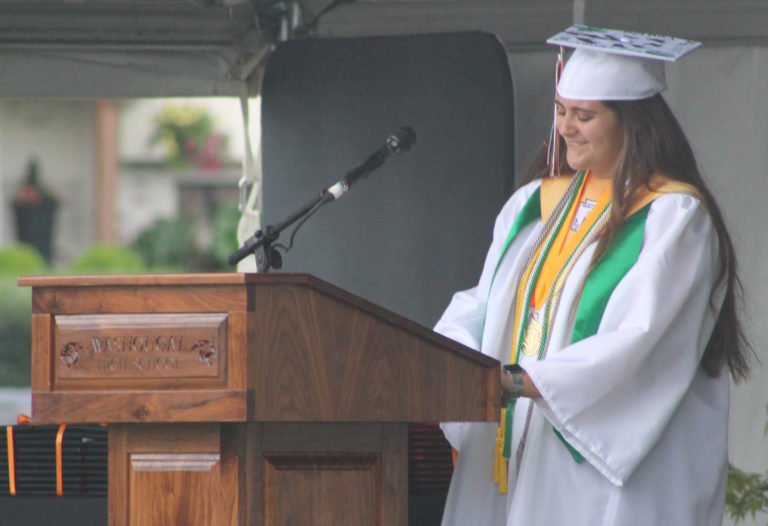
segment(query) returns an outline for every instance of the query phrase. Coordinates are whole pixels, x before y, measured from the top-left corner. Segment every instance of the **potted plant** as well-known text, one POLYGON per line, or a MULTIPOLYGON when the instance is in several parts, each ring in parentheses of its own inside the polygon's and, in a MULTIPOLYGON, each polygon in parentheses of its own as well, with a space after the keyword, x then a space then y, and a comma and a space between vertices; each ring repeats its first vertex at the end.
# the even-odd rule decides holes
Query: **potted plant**
POLYGON ((169 165, 179 168, 196 168, 206 170, 217 170, 222 164, 221 154, 226 148, 227 139, 225 135, 214 130, 214 119, 205 108, 193 106, 182 106, 168 105, 155 118, 155 130, 149 141, 151 145, 162 144, 166 149, 166 161, 169 165))
POLYGON ((18 191, 13 200, 13 204, 16 226, 16 235, 19 242, 26 243, 37 249, 46 261, 50 262, 52 257, 52 249, 51 245, 58 201, 55 195, 44 186, 41 179, 39 163, 38 159, 32 159, 28 165, 26 174, 18 191))

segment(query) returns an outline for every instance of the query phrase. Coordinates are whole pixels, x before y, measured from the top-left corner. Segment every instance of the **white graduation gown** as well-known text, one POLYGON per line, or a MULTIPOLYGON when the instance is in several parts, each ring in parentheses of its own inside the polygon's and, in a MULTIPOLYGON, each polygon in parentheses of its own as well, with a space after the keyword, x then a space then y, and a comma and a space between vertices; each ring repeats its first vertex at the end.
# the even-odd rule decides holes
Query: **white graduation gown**
MULTIPOLYGON (((678 526, 721 526, 727 473, 727 434, 729 387, 727 371, 712 379, 698 366, 716 318, 710 297, 718 260, 716 234, 706 210, 694 196, 670 192, 651 203, 638 260, 613 290, 596 334, 570 345, 574 314, 582 284, 595 246, 587 247, 565 283, 546 358, 541 361, 523 355, 521 363, 543 396, 540 400, 519 399, 514 410, 508 494, 501 496, 492 481, 493 447, 497 425, 492 423, 442 423, 444 434, 459 454, 443 518, 443 526, 505 525, 514 526, 632 526, 668 524, 678 526), (534 406, 519 472, 513 455, 522 435, 527 408, 532 402, 534 406), (553 430, 553 426, 586 459, 578 464, 553 430)), ((536 180, 517 191, 503 208, 496 221, 493 240, 477 287, 456 293, 434 330, 506 363, 510 363, 512 299, 526 250, 542 227, 539 219, 522 229, 510 245, 493 278, 506 237, 517 214, 540 183, 536 180)), ((720 305, 721 293, 713 303, 720 305)))

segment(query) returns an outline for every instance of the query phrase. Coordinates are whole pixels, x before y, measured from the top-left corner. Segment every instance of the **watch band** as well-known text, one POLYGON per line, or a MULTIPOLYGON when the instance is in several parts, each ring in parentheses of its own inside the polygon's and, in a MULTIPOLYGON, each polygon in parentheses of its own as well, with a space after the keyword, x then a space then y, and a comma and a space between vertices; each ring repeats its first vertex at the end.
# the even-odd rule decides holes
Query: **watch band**
POLYGON ((512 380, 505 387, 505 396, 512 398, 517 398, 523 395, 523 374, 524 370, 517 364, 509 364, 503 366, 503 372, 512 380))

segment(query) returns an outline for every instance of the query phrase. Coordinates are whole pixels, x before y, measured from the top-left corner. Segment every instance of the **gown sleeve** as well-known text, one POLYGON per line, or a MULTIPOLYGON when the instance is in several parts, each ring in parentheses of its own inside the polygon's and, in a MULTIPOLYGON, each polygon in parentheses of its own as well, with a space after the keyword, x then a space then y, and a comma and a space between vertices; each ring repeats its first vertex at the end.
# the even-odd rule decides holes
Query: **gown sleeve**
MULTIPOLYGON (((487 301, 495 270, 510 229, 515 219, 535 190, 539 187, 540 181, 535 181, 520 188, 506 203, 497 217, 494 226, 492 243, 486 255, 482 272, 478 284, 470 289, 455 293, 451 301, 434 328, 435 331, 462 344, 475 350, 481 350, 481 345, 484 327, 487 301)), ((446 438, 454 449, 460 450, 466 429, 466 423, 453 422, 440 424, 446 438)))
POLYGON ((702 204, 695 197, 685 194, 667 194, 653 203, 646 222, 642 247, 637 261, 616 287, 610 297, 596 334, 549 353, 545 360, 527 362, 523 366, 542 395, 535 403, 545 416, 570 444, 615 485, 622 485, 654 446, 688 391, 696 375, 723 296, 721 289, 712 294, 718 267, 717 237, 709 216, 702 204))

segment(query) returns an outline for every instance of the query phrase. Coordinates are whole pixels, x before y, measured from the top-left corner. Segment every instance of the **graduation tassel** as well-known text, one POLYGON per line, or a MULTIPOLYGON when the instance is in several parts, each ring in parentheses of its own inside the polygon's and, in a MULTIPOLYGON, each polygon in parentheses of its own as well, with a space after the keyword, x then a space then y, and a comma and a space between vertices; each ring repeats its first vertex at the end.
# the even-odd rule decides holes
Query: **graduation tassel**
POLYGON ((506 493, 507 466, 503 454, 505 439, 505 428, 507 407, 501 409, 500 423, 498 427, 495 441, 494 456, 493 482, 498 485, 498 491, 502 494, 506 493))
POLYGON ((502 408, 501 413, 499 426, 497 430, 497 435, 495 440, 494 457, 493 482, 498 485, 498 490, 500 494, 506 494, 508 489, 508 463, 511 453, 512 417, 516 399, 512 399, 506 408, 502 408))
POLYGON ((511 455, 512 416, 516 399, 513 398, 509 403, 504 414, 504 427, 505 429, 503 451, 502 456, 508 461, 511 455))
MULTIPOLYGON (((547 155, 547 163, 549 167, 549 176, 553 178, 560 175, 559 164, 559 158, 560 154, 559 149, 559 138, 556 127, 557 109, 553 104, 553 117, 548 146, 547 155)), ((555 93, 557 93, 557 88, 562 71, 564 67, 564 50, 562 45, 556 60, 555 81, 555 93)))

